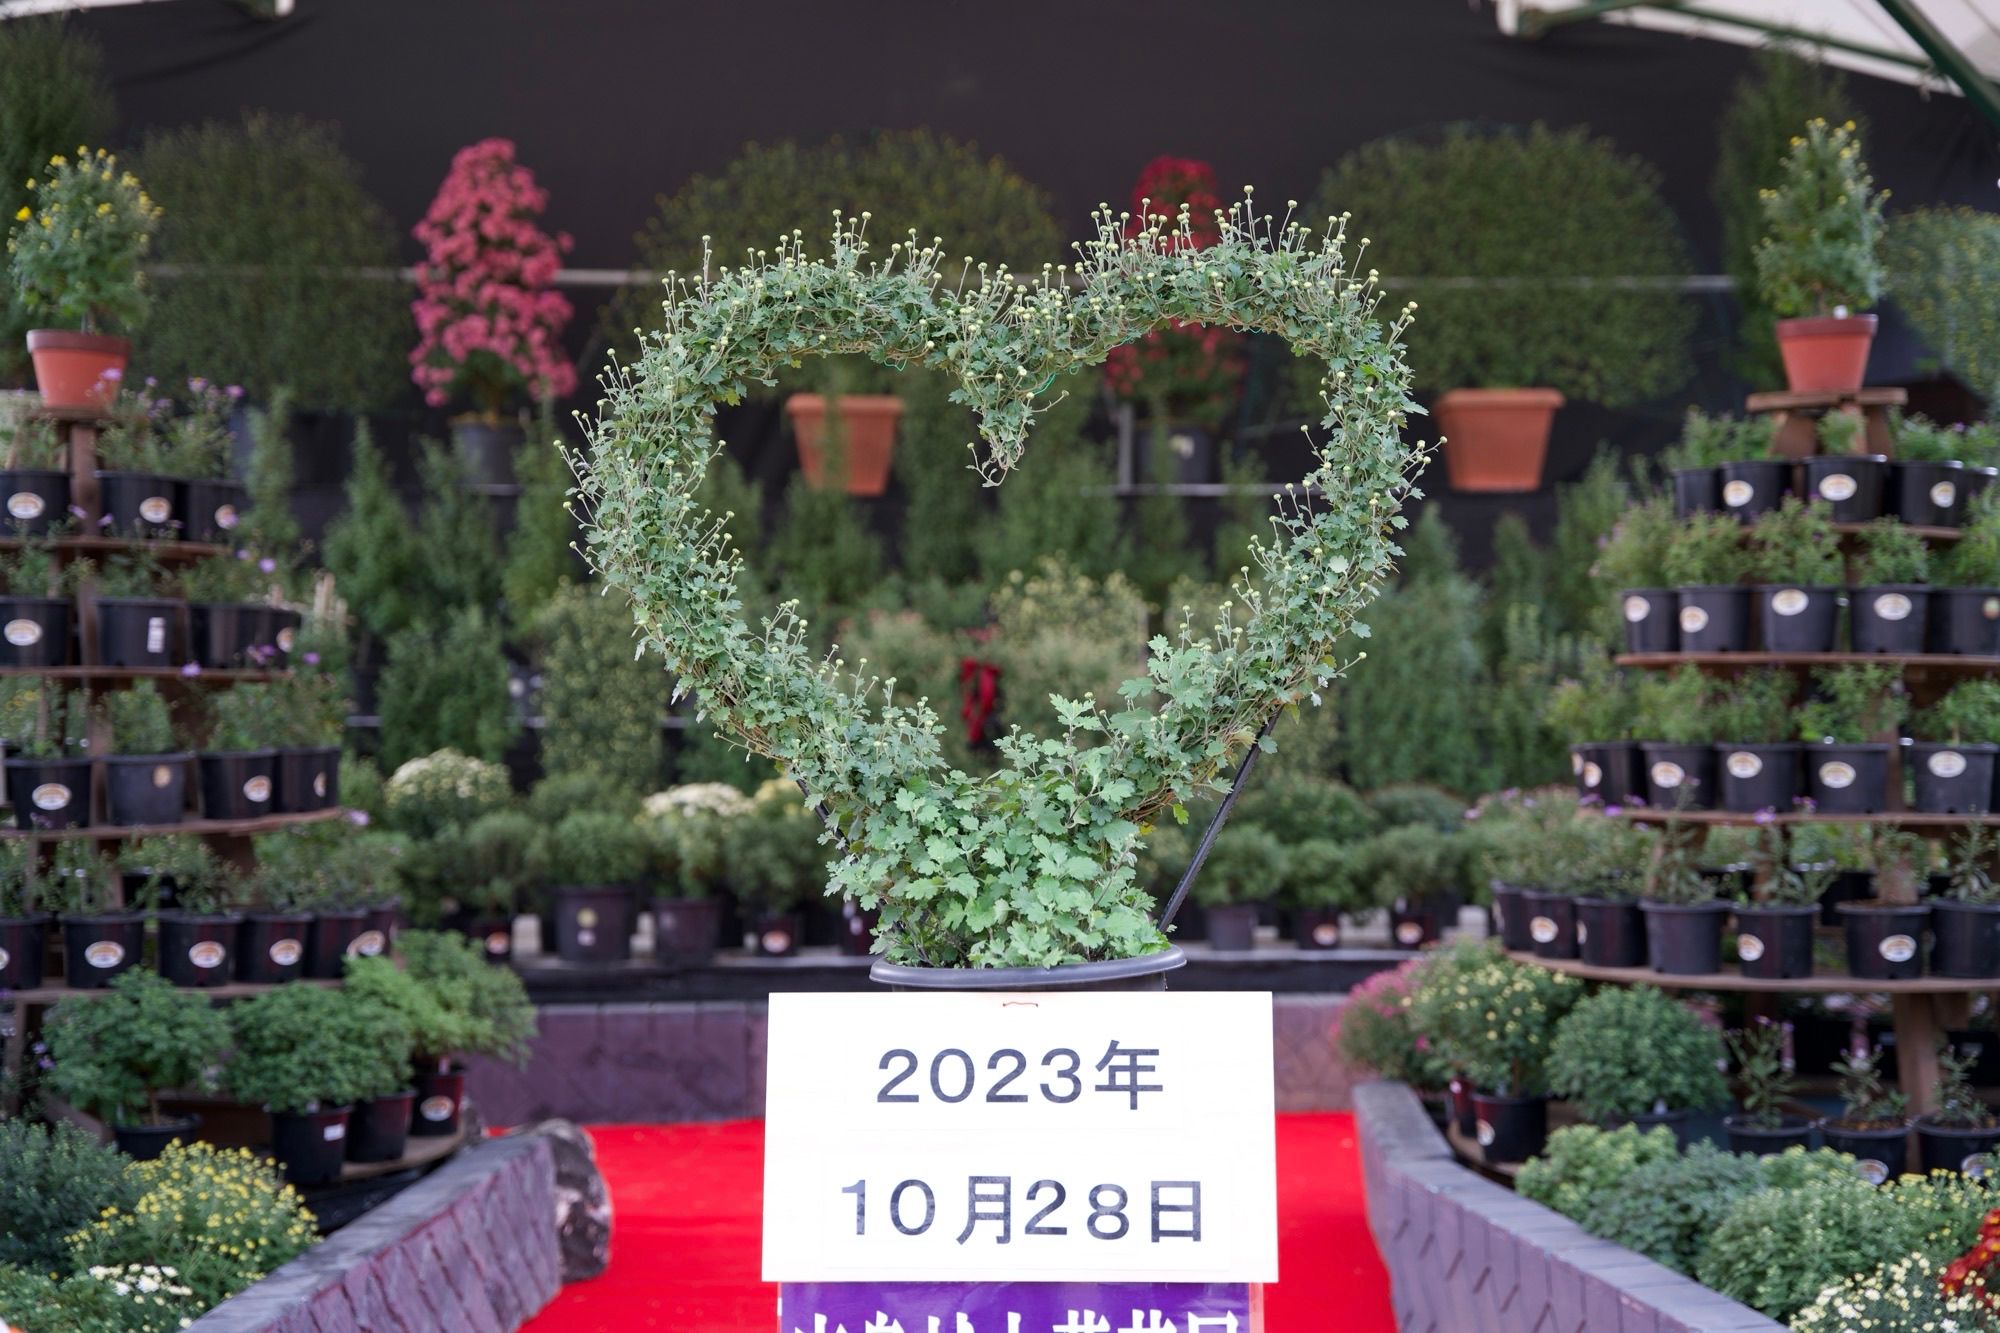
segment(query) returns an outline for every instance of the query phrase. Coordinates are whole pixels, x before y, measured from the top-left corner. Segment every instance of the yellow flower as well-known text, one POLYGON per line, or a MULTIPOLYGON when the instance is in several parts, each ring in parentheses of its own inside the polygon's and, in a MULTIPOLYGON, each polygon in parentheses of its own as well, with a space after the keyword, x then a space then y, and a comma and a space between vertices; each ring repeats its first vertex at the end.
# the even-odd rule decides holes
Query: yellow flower
POLYGON ((15 216, 17 221, 25 221, 29 219, 32 214, 32 209, 24 204, 17 212, 15 216))

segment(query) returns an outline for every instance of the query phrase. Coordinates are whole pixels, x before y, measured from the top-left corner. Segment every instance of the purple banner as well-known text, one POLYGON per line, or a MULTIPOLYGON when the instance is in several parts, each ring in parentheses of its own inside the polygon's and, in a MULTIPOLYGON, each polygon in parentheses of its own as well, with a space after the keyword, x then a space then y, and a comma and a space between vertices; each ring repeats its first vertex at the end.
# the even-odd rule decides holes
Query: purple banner
POLYGON ((1253 1333, 1252 1289, 1248 1284, 999 1282, 987 1283, 786 1283, 781 1286, 780 1333, 1253 1333))

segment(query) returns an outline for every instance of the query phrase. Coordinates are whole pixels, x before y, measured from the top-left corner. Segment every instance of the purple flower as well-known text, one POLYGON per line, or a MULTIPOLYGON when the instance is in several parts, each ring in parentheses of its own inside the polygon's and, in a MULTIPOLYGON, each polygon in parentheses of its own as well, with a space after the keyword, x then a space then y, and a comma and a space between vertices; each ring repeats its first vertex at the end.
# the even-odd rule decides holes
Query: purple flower
POLYGON ((1604 812, 1606 816, 1615 817, 1621 815, 1625 811, 1622 806, 1614 804, 1607 804, 1604 808, 1604 812))
POLYGON ((1773 823, 1777 817, 1775 809, 1767 807, 1756 811, 1753 816, 1754 822, 1759 825, 1767 825, 1773 823))
POLYGON ((97 524, 101 528, 108 528, 114 521, 113 516, 107 514, 100 517, 97 524))
POLYGON ((187 386, 190 391, 197 394, 205 392, 208 386, 206 379, 201 377, 188 379, 187 386))
POLYGON ((99 379, 115 382, 122 381, 124 371, 117 367, 109 367, 100 372, 99 379))
POLYGON ((240 400, 244 395, 244 390, 242 386, 233 384, 226 387, 225 392, 228 397, 232 400, 240 400))
POLYGON ((144 381, 144 386, 149 389, 157 386, 158 382, 156 377, 152 376, 147 376, 144 381))
POLYGON ((252 553, 247 550, 239 550, 236 554, 236 558, 240 561, 247 561, 252 559, 252 553))
POLYGON ((86 512, 80 505, 72 504, 68 506, 69 513, 74 517, 80 519, 86 517, 86 512))
POLYGON ((198 662, 190 661, 181 666, 180 673, 183 677, 190 678, 199 677, 202 673, 202 668, 198 662))
POLYGON ((276 564, 273 558, 265 557, 258 560, 258 567, 261 572, 268 574, 275 572, 276 564))
POLYGON ((369 824, 370 818, 366 810, 354 809, 347 812, 347 819, 352 823, 359 826, 365 826, 369 824))
POLYGON ((320 661, 320 655, 316 652, 308 651, 303 654, 303 661, 308 665, 317 665, 320 661))

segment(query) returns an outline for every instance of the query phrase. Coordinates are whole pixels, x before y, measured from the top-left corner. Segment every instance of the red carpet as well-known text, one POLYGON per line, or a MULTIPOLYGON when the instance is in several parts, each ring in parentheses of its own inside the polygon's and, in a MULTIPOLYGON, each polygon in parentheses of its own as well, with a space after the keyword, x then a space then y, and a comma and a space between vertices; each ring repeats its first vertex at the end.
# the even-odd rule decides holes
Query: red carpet
MULTIPOLYGON (((775 1328, 775 1289, 759 1282, 762 1121, 715 1124, 604 1126, 590 1129, 615 1207, 612 1265, 599 1279, 571 1285, 527 1327, 532 1333, 608 1333, 652 1329, 689 1333, 768 1333, 775 1328)), ((1395 1333, 1385 1274, 1366 1226, 1363 1191, 1350 1115, 1280 1115, 1277 1134, 1280 1218, 1280 1262, 1284 1280, 1267 1290, 1267 1333, 1395 1333)))

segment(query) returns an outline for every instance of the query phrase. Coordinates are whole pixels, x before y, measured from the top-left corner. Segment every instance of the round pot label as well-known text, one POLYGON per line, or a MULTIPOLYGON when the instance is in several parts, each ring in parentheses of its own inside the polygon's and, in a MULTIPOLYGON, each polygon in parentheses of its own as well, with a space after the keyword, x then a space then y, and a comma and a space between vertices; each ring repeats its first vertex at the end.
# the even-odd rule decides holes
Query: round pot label
POLYGON ((1840 761, 1831 761, 1819 766, 1819 778, 1824 786, 1834 789, 1845 789, 1854 783, 1857 775, 1855 769, 1850 764, 1840 761))
POLYGON ((379 956, 384 952, 386 941, 383 931, 370 929, 362 931, 349 946, 348 953, 353 956, 372 957, 379 956))
POLYGON ((115 941, 102 940, 90 944, 84 951, 84 958, 91 966, 100 969, 109 969, 119 966, 124 960, 126 953, 124 946, 115 941))
POLYGON ((193 966, 202 969, 212 969, 222 964, 226 957, 226 950, 221 943, 214 941, 199 941, 188 949, 188 959, 193 966))
POLYGON ((4 970, 11 961, 11 955, 9 951, 3 947, 0 947, 0 970, 4 970))
POLYGON ((1682 607, 1679 613, 1679 626, 1684 633, 1693 634, 1701 632, 1709 622, 1709 614, 1699 606, 1682 607))
POLYGON ((152 785, 157 789, 165 789, 172 784, 174 777, 174 771, 172 765, 160 764, 153 767, 151 775, 152 785))
POLYGON ((327 794, 328 779, 326 774, 322 772, 314 775, 312 786, 313 794, 319 798, 324 798, 327 794))
POLYGON ((1913 605, 1909 597, 1900 593, 1886 593, 1877 596, 1873 602, 1873 611, 1878 618, 1888 621, 1901 621, 1907 619, 1913 610, 1913 605))
POLYGON ((338 1121, 325 1125, 322 1130, 323 1141, 330 1142, 336 1142, 345 1139, 347 1126, 344 1121, 338 1121))
POLYGON ((1877 948, 1882 958, 1892 963, 1900 963, 1907 962, 1915 956, 1917 951, 1917 943, 1911 935, 1897 934, 1885 937, 1877 948))
POLYGON ((239 521, 239 515, 236 507, 230 504, 222 504, 214 512, 213 519, 216 526, 226 531, 235 529, 239 521))
POLYGON ((276 636, 276 642, 279 649, 287 653, 291 652, 296 639, 296 631, 291 627, 287 626, 279 630, 276 636))
POLYGON ((1789 617, 1801 614, 1808 608, 1810 599, 1807 593, 1800 589, 1786 588, 1771 595, 1771 608, 1778 614, 1789 617))
MULTIPOLYGON (((1325 948, 1336 946, 1341 938, 1338 926, 1329 922, 1322 922, 1313 926, 1311 933, 1312 940, 1317 946, 1325 948)), ((0 966, 4 966, 4 960, 0 960, 0 966)))
POLYGON ((298 963, 303 955, 303 946, 301 941, 295 938, 285 938, 274 941, 269 947, 267 954, 271 962, 280 967, 289 967, 298 963))
POLYGON ((31 646, 40 642, 43 637, 43 628, 37 621, 25 618, 18 618, 7 622, 4 628, 5 639, 12 645, 23 647, 31 646))
POLYGON ((268 776, 256 775, 246 780, 242 788, 243 794, 248 801, 258 804, 265 803, 271 798, 272 782, 268 776))
POLYGON ((441 1123, 450 1119, 455 1112, 456 1106, 453 1098, 443 1095, 434 1095, 423 1099, 419 1107, 419 1112, 425 1120, 435 1123, 441 1123))
POLYGON ((1755 778, 1763 771, 1764 765, 1760 757, 1749 751, 1737 751, 1729 754, 1725 761, 1728 773, 1733 777, 1744 780, 1755 778))
POLYGON ((1651 600, 1642 596, 1632 595, 1625 598, 1623 604, 1623 615, 1628 622, 1637 623, 1646 619, 1651 613, 1651 600))
POLYGON ((1494 1127, 1488 1122, 1483 1119, 1476 1121, 1476 1140, 1482 1148, 1490 1146, 1496 1137, 1494 1127))
POLYGON ((511 941, 507 932, 503 930, 495 930, 488 933, 485 938, 485 948, 488 955, 501 956, 506 954, 510 951, 511 941))
POLYGON ((1578 921, 1576 928, 1576 938, 1580 946, 1586 942, 1588 937, 1588 933, 1586 925, 1582 921, 1578 921))
POLYGON ((575 918, 578 926, 586 929, 595 927, 598 923, 598 915, 593 908, 585 907, 578 910, 575 918))
POLYGON ((165 524, 172 516, 172 505, 167 498, 156 496, 143 498, 138 507, 141 517, 149 523, 165 524))
POLYGON ((1546 916, 1536 916, 1530 922, 1530 936, 1536 943, 1547 944, 1555 942, 1559 932, 1557 924, 1554 920, 1546 916))
POLYGON ((1973 1153, 1962 1159, 1959 1169, 1963 1175, 1972 1180, 1984 1180, 1989 1172, 1989 1159, 1986 1153, 1973 1153))
POLYGON ((1948 480, 1935 483, 1929 490, 1929 498, 1935 507, 1949 509, 1956 501, 1956 485, 1948 480))
POLYGON ((1571 755, 1572 768, 1573 774, 1580 776, 1583 772, 1585 761, 1581 753, 1572 750, 1571 755))
POLYGON ((1888 1178, 1889 1172, 1885 1163, 1878 1159, 1857 1159, 1855 1170, 1858 1176, 1871 1184, 1882 1185, 1888 1178))
POLYGON ((1724 483, 1722 490, 1722 497, 1726 505, 1732 508, 1738 508, 1749 504, 1754 499, 1755 493, 1754 488, 1750 482, 1740 479, 1733 479, 1724 483))
POLYGON ((7 511, 11 517, 21 520, 32 520, 40 517, 45 511, 46 503, 40 495, 25 491, 12 493, 7 500, 7 511))
POLYGON ((1593 762, 1585 761, 1580 775, 1587 788, 1594 789, 1600 786, 1602 782, 1603 774, 1601 767, 1593 762))
POLYGON ((55 811, 64 809, 71 803, 72 793, 70 787, 58 782, 48 782, 36 786, 31 793, 32 804, 45 811, 55 811))
POLYGON ((1396 924, 1395 935, 1398 942, 1406 946, 1414 946, 1421 942, 1423 935, 1423 929, 1420 923, 1408 921, 1396 924))
POLYGON ((1648 772, 1651 780, 1656 787, 1669 789, 1679 787, 1687 775, 1682 767, 1669 761, 1660 761, 1653 764, 1648 772))
POLYGON ((1843 473, 1831 473, 1821 478, 1818 485, 1819 497, 1834 502, 1842 502, 1853 498, 1858 490, 1858 484, 1853 476, 1843 473))
POLYGON ((578 945, 587 948, 593 946, 596 938, 595 931, 589 928, 581 928, 577 930, 575 938, 578 945))
POLYGON ((1963 754, 1957 751, 1943 750, 1932 753, 1927 760, 1927 767, 1931 774, 1942 779, 1953 779, 1963 775, 1968 764, 1963 754))
POLYGON ((1765 946, 1759 937, 1745 933, 1738 936, 1738 955, 1743 962, 1755 962, 1765 955, 1765 946))
POLYGON ((1982 601, 1982 614, 1988 621, 2000 619, 2000 597, 1988 597, 1982 601))
POLYGON ((760 946, 767 954, 782 955, 789 951, 792 945, 792 937, 788 931, 777 929, 763 931, 759 938, 760 946))
POLYGON ((147 624, 146 645, 146 653, 157 655, 164 652, 166 647, 167 622, 163 616, 149 617, 147 624))

